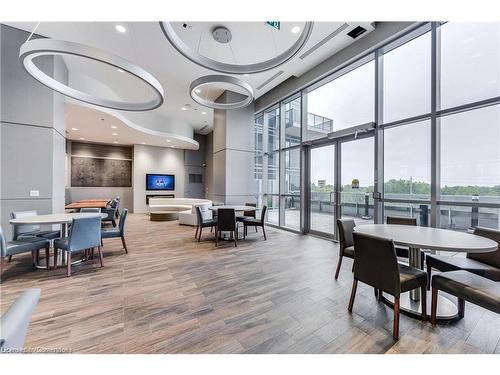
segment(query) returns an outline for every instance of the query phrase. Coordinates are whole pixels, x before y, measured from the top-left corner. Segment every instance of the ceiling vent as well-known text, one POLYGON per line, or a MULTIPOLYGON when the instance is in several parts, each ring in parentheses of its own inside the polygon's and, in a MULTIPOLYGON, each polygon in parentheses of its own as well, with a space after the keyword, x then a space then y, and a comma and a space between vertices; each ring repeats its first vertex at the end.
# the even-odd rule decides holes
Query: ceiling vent
POLYGON ((321 47, 328 42, 347 28, 349 27, 349 23, 345 23, 324 38, 305 52, 301 55, 299 57, 300 59, 304 59, 321 47))
POLYGON ((367 31, 366 29, 360 26, 358 26, 354 28, 354 29, 347 33, 347 35, 354 39, 355 39, 367 31))
POLYGON ((281 70, 275 74, 271 77, 265 81, 260 85, 257 88, 257 90, 260 90, 265 86, 278 77, 284 73, 284 72, 285 71, 281 70))

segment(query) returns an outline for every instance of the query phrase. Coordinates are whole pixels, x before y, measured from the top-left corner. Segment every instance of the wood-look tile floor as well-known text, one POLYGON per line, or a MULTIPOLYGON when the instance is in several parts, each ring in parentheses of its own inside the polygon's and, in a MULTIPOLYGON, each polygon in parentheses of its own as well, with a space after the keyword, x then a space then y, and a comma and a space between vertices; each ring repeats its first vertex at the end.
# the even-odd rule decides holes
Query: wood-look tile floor
POLYGON ((210 231, 205 229, 204 239, 200 244, 194 240, 194 228, 181 226, 176 222, 150 222, 145 214, 130 214, 127 225, 128 256, 123 252, 119 239, 104 240, 105 268, 100 268, 96 260, 73 266, 73 277, 65 278, 65 269, 47 271, 30 268, 30 256, 16 256, 6 268, 1 289, 1 309, 3 313, 23 289, 34 287, 42 288, 41 299, 32 319, 26 343, 27 347, 61 348, 74 353, 500 353, 500 320, 497 315, 467 303, 465 318, 458 322, 434 328, 429 324, 401 315, 400 341, 392 340, 392 310, 374 299, 373 289, 360 283, 352 315, 346 311, 352 281, 351 260, 345 258, 338 282, 333 279, 339 247, 331 242, 310 236, 302 236, 268 228, 268 241, 249 230, 249 237, 235 248, 229 241, 215 248, 210 231))

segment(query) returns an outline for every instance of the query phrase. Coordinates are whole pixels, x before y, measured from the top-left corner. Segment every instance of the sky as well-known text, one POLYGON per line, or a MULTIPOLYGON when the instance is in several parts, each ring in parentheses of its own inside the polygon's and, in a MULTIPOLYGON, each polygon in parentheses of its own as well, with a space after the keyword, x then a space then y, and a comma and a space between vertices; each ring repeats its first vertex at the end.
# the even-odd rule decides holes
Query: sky
MULTIPOLYGON (((500 23, 469 24, 465 23, 447 23, 441 27, 441 108, 448 108, 500 95, 500 23)), ((464 113, 446 116, 441 119, 441 186, 470 185, 492 186, 500 184, 500 104, 464 113)), ((430 109, 430 32, 396 49, 385 54, 383 59, 384 73, 384 123, 412 116, 428 113, 430 109)), ((308 112, 333 119, 334 131, 374 120, 374 63, 370 62, 308 94, 308 112)), ((425 121, 390 129, 385 132, 385 179, 408 179, 412 177, 414 181, 430 182, 430 121, 425 121)), ((373 138, 345 143, 342 149, 342 184, 349 183, 354 178, 359 178, 361 186, 373 185, 373 138)), ((311 181, 317 183, 317 179, 326 179, 328 183, 333 183, 333 147, 312 150, 312 160, 311 181)))

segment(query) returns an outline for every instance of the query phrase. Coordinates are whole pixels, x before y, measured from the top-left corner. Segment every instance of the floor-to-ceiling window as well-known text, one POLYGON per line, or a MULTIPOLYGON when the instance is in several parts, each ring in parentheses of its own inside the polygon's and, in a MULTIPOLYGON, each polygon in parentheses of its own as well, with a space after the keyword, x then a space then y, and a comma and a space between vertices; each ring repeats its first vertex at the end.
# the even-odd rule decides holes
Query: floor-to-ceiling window
POLYGON ((268 218, 269 222, 285 227, 334 235, 334 218, 353 217, 359 222, 383 222, 389 215, 416 217, 419 225, 440 227, 464 231, 480 225, 500 229, 500 23, 427 23, 418 27, 326 77, 263 112, 264 134, 267 126, 276 134, 271 148, 264 146, 263 176, 268 176, 265 195, 276 211, 268 218), (308 202, 301 202, 301 176, 306 176, 308 202), (305 210, 308 220, 301 222, 300 210, 305 210), (276 181, 269 185, 270 173, 276 181), (300 164, 303 157, 310 162, 300 164), (308 111, 301 116, 301 108, 308 111))

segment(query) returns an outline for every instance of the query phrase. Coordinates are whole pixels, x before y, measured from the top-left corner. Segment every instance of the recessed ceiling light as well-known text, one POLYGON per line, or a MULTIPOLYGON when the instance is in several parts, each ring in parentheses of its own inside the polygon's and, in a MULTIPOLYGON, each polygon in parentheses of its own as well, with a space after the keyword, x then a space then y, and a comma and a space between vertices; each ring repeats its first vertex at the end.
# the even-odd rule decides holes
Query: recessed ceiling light
POLYGON ((117 129, 117 126, 112 125, 111 128, 113 129, 117 129))
POLYGON ((181 110, 186 111, 187 109, 187 108, 183 106, 182 108, 181 106, 181 110))
POLYGON ((198 94, 202 93, 201 92, 201 89, 197 89, 194 91, 198 94))
POLYGON ((78 128, 73 128, 75 127, 71 128, 71 130, 76 131, 78 131, 78 128))
POLYGON ((118 70, 117 68, 118 72, 123 73, 124 71, 124 70, 119 68, 118 70))
POLYGON ((300 32, 301 28, 298 26, 294 26, 291 30, 292 33, 296 34, 300 32))
POLYGON ((247 73, 245 73, 244 76, 247 77, 250 75, 247 73))
POLYGON ((168 139, 166 140, 168 143, 172 141, 168 139))
POLYGON ((145 142, 141 142, 141 144, 145 145, 147 143, 145 142))
POLYGON ((126 32, 126 28, 122 25, 118 25, 120 24, 116 25, 115 24, 115 28, 118 32, 122 33, 125 33, 126 32))
POLYGON ((82 138, 78 138, 81 140, 85 140, 85 138, 81 137, 82 138))
POLYGON ((116 144, 119 142, 115 140, 115 141, 112 142, 116 144))
POLYGON ((117 136, 119 134, 115 133, 112 133, 113 136, 117 136))
POLYGON ((204 111, 200 113, 203 115, 206 115, 207 113, 208 112, 204 111))
POLYGON ((176 147, 172 145, 172 146, 169 147, 174 148, 176 147))

